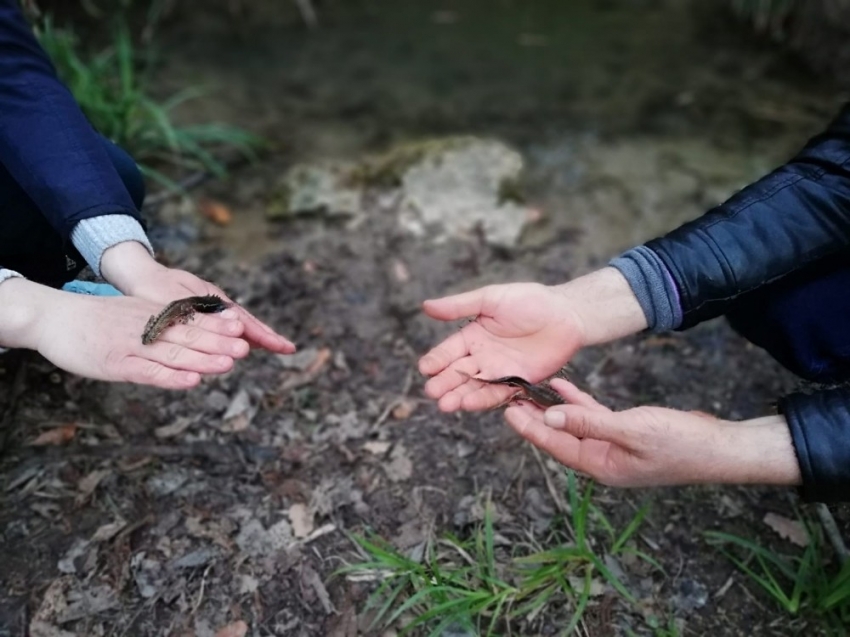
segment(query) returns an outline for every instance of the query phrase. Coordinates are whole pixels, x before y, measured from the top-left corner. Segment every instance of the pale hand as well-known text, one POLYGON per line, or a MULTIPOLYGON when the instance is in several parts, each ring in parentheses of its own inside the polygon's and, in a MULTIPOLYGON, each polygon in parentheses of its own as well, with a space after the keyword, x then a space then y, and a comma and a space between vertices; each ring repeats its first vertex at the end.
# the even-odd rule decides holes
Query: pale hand
POLYGON ((537 382, 559 370, 581 345, 581 328, 578 318, 566 299, 554 289, 534 282, 491 286, 458 295, 424 302, 424 312, 432 318, 445 321, 477 317, 420 358, 419 369, 424 375, 432 376, 425 385, 425 391, 431 397, 439 400, 439 408, 444 411, 488 409, 504 401, 514 390, 507 387, 470 382, 464 374, 489 379, 510 375, 522 376, 531 382, 537 382))
POLYGON ((799 485, 801 476, 787 424, 782 416, 770 416, 742 422, 726 421, 696 412, 686 412, 657 407, 640 407, 614 413, 567 381, 555 379, 551 384, 570 404, 551 408, 545 412, 527 403, 509 407, 504 414, 509 425, 524 438, 562 464, 588 475, 607 486, 638 487, 709 483, 799 485))
POLYGON ((252 346, 262 348, 275 353, 290 354, 295 351, 295 345, 235 303, 218 287, 186 271, 165 267, 154 260, 143 246, 136 242, 126 242, 115 245, 104 252, 101 263, 101 268, 104 278, 126 295, 155 302, 163 306, 173 301, 190 296, 217 295, 234 306, 223 315, 236 318, 244 324, 243 338, 252 346))
POLYGON ((197 385, 203 375, 224 373, 231 370, 235 359, 247 356, 249 345, 240 338, 245 326, 239 321, 219 315, 201 315, 190 325, 176 325, 165 330, 159 339, 151 345, 142 345, 141 335, 148 318, 162 309, 160 304, 132 297, 97 297, 55 290, 24 279, 6 280, 0 288, 0 344, 36 350, 57 366, 72 373, 97 380, 132 382, 170 389, 187 389, 197 385))
POLYGON ((444 411, 489 409, 500 404, 515 391, 508 387, 470 382, 464 374, 490 379, 506 376, 521 376, 533 384, 554 374, 582 347, 608 341, 646 328, 646 319, 626 280, 614 268, 606 268, 558 286, 524 283, 489 286, 462 294, 425 302, 424 310, 427 315, 442 322, 471 317, 475 319, 428 352, 419 361, 419 372, 432 378, 425 385, 426 394, 439 401, 439 408, 444 411))

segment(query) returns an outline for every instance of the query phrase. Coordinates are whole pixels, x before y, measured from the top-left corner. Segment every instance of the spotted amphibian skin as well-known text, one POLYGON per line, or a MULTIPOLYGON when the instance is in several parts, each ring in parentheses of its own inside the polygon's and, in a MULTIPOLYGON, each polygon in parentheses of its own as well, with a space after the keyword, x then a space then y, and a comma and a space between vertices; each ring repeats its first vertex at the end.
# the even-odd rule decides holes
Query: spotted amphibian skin
POLYGON ((148 345, 154 342, 166 328, 178 323, 185 324, 191 320, 196 312, 205 313, 219 313, 232 305, 215 295, 189 297, 174 301, 166 306, 160 313, 149 318, 142 335, 142 344, 148 345))
POLYGON ((565 404, 564 399, 556 392, 548 386, 543 384, 535 385, 520 377, 516 376, 508 376, 490 380, 486 379, 477 378, 463 372, 458 372, 465 377, 485 383, 490 384, 502 384, 518 388, 522 391, 511 397, 510 401, 517 400, 526 400, 532 402, 542 409, 546 409, 553 406, 565 404))

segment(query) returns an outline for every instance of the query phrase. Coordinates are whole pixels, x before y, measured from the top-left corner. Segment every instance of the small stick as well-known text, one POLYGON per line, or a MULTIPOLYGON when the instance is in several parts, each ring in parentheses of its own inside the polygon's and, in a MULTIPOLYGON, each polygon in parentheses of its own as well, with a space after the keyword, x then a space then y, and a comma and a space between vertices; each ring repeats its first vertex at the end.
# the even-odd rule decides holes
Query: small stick
POLYGON ((828 507, 822 503, 817 503, 816 509, 822 525, 828 538, 832 544, 838 558, 839 563, 843 565, 848 560, 848 550, 844 542, 835 520, 828 507))

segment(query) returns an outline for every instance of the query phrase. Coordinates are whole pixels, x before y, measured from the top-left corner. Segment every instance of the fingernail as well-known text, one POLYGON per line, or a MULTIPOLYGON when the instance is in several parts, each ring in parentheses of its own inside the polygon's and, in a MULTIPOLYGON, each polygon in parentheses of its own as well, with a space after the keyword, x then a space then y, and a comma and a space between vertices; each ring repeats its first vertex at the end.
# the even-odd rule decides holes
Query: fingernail
POLYGON ((544 422, 547 426, 558 429, 562 429, 565 425, 566 421, 566 415, 559 411, 553 411, 552 410, 544 412, 544 422))
POLYGON ((219 367, 226 367, 230 365, 232 361, 233 360, 229 357, 225 356, 219 356, 217 362, 219 367))
POLYGON ((246 344, 243 342, 238 342, 232 347, 232 351, 235 355, 240 356, 246 354, 246 344))
POLYGON ((220 317, 227 319, 238 319, 238 314, 235 310, 231 309, 226 309, 221 312, 220 317))
POLYGON ((228 326, 227 331, 230 333, 235 334, 239 332, 242 328, 240 323, 238 322, 234 322, 229 325, 228 326))

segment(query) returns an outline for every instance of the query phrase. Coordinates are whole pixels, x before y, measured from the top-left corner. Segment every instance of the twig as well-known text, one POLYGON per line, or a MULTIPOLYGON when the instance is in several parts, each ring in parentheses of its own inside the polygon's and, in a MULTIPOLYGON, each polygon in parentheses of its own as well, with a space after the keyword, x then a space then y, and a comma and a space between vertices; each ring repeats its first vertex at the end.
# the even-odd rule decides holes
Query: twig
POLYGON ((202 576, 202 578, 197 599, 192 609, 190 616, 193 617, 195 616, 203 600, 206 580, 209 572, 214 565, 215 564, 210 564, 205 570, 202 576))
POLYGON ((548 490, 559 511, 564 515, 564 522, 574 540, 576 535, 569 518, 570 509, 565 502, 553 483, 550 474, 543 461, 540 453, 537 448, 532 446, 531 449, 539 465, 545 481, 548 490))
POLYGON ((832 544, 838 558, 840 564, 844 564, 848 558, 848 551, 834 518, 829 509, 824 503, 818 503, 816 509, 822 525, 827 536, 832 544))
POLYGON ((376 429, 384 423, 395 408, 402 404, 409 394, 412 384, 413 375, 411 371, 408 371, 402 391, 395 399, 391 400, 383 411, 373 424, 371 429, 376 429))

